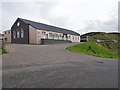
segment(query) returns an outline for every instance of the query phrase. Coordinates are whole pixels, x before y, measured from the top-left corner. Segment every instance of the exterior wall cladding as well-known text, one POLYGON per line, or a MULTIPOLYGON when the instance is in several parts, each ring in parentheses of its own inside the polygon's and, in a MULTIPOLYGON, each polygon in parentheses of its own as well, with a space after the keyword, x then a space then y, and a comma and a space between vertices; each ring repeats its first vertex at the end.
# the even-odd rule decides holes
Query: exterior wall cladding
MULTIPOLYGON (((47 44, 62 43, 67 43, 76 42, 80 42, 80 35, 78 33, 74 32, 75 33, 77 34, 75 35, 73 35, 68 33, 68 34, 57 32, 56 30, 54 31, 42 29, 37 29, 39 28, 34 27, 33 21, 25 20, 26 19, 20 19, 18 18, 11 28, 11 43, 26 44, 47 44), (53 36, 57 34, 57 35, 61 37, 59 37, 55 38, 57 37, 53 36), (21 33, 23 33, 23 36, 21 36, 21 33), (51 35, 52 32, 53 38, 51 35), (19 38, 17 35, 19 34, 19 38), (43 34, 46 33, 46 35, 43 34), (30 24, 32 23, 33 25, 30 24), (27 22, 29 21, 29 23, 27 22), (18 24, 19 22, 19 26, 18 24), (21 30, 22 28, 22 32, 21 30), (17 33, 18 31, 19 33, 17 33), (69 36, 66 36, 67 35, 69 36)), ((38 24, 37 26, 39 26, 38 24)), ((49 25, 48 26, 49 28, 49 25)))
MULTIPOLYGON (((18 19, 11 28, 11 43, 15 43, 24 44, 29 44, 29 25, 28 25, 22 21, 18 19), (18 38, 17 37, 17 30, 20 30, 22 28, 24 31, 24 37, 22 38, 18 38), (16 34, 15 35, 16 38, 13 37, 13 32, 14 30, 16 34), (18 22, 20 22, 20 26, 18 28, 17 23, 18 22)), ((21 37, 21 35, 20 33, 20 37, 21 37)), ((21 30, 20 32, 21 33, 21 30)))

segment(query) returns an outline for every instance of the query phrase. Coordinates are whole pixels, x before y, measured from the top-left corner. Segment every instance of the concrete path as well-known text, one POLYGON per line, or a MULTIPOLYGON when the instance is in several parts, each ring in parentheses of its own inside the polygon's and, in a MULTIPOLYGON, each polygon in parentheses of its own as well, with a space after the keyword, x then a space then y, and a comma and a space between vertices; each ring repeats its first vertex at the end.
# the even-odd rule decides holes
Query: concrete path
POLYGON ((118 60, 108 59, 102 58, 86 55, 79 53, 75 53, 67 51, 63 49, 68 46, 75 44, 73 43, 71 44, 66 44, 46 45, 29 45, 13 44, 8 46, 14 49, 13 50, 13 51, 7 54, 3 54, 3 63, 2 61, 3 66, 2 71, 3 69, 3 88, 117 88, 118 86, 118 60))

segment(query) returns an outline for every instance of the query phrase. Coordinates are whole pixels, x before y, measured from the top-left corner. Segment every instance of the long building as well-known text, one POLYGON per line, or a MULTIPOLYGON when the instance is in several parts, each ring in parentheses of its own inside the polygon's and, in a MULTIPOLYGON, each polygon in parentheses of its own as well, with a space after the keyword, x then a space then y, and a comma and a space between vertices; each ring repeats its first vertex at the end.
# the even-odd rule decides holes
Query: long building
POLYGON ((20 18, 18 18, 15 22, 11 28, 11 30, 10 31, 6 31, 4 32, 6 40, 7 40, 12 43, 27 44, 45 44, 60 43, 76 42, 80 42, 80 34, 77 33, 73 31, 57 27, 49 25, 48 25, 41 23, 35 22, 33 21, 20 18), (10 39, 7 39, 8 38, 10 39))

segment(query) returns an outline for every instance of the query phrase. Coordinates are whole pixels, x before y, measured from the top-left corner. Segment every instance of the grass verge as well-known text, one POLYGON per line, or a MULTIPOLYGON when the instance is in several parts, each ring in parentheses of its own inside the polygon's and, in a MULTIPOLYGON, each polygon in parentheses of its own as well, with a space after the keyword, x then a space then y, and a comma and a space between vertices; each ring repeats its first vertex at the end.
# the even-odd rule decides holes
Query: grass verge
POLYGON ((0 54, 2 54, 7 53, 4 47, 0 47, 0 54))
POLYGON ((120 59, 120 55, 117 54, 112 52, 111 51, 100 44, 95 42, 86 42, 86 43, 74 45, 74 46, 67 47, 66 50, 68 50, 74 52, 80 52, 90 55, 101 57, 107 58, 120 59))

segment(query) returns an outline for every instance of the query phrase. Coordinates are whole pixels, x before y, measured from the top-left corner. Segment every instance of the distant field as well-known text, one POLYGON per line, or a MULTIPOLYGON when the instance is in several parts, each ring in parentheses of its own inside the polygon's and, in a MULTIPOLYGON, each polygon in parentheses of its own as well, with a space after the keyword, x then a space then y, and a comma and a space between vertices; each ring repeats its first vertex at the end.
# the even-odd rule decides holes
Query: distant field
POLYGON ((68 50, 73 52, 77 52, 81 53, 79 52, 84 53, 90 55, 101 57, 108 58, 112 58, 116 59, 120 58, 120 54, 119 56, 118 53, 115 53, 110 50, 102 45, 98 43, 94 42, 89 42, 91 41, 84 43, 83 44, 79 44, 72 46, 66 48, 66 50, 68 50))

